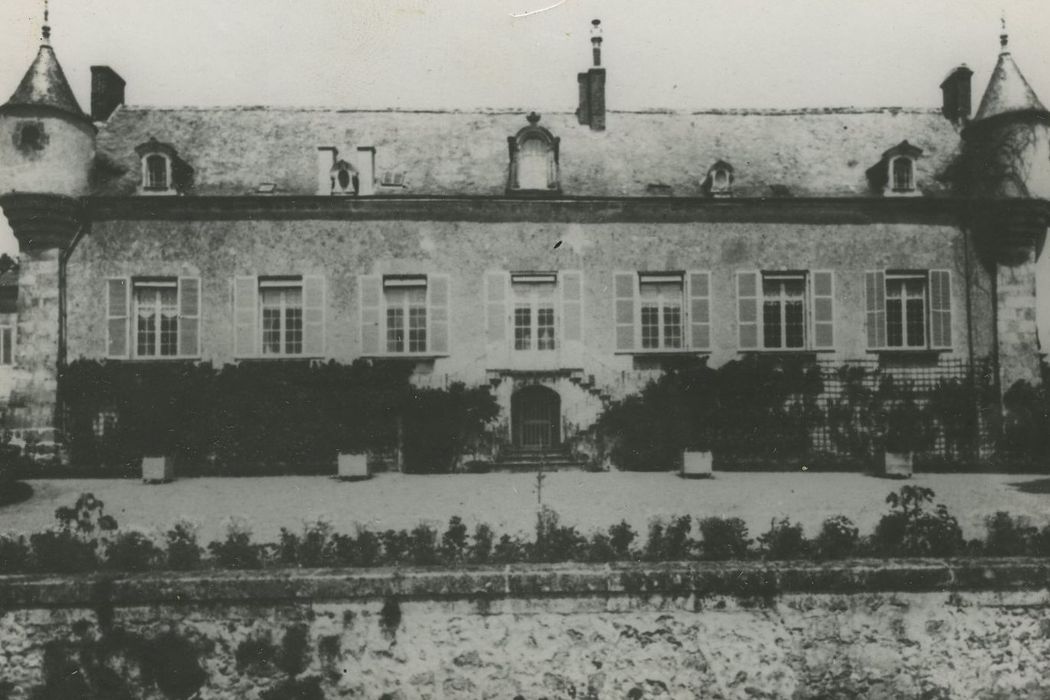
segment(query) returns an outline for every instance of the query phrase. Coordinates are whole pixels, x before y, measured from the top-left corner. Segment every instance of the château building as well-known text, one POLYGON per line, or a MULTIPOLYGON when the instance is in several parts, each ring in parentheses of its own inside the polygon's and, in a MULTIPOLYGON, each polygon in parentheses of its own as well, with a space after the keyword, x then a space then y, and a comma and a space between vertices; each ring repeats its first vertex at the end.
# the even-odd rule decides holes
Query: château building
POLYGON ((713 366, 750 354, 945 372, 987 360, 1001 391, 1020 381, 1039 382, 1041 357, 1036 328, 1036 262, 1045 236, 1050 192, 1050 116, 1014 62, 1004 33, 997 65, 974 113, 970 69, 959 65, 943 79, 940 108, 729 110, 625 112, 606 102, 601 30, 596 20, 575 114, 488 110, 433 112, 274 108, 159 108, 125 104, 125 81, 109 66, 93 66, 89 111, 76 102, 46 28, 37 57, 0 111, 0 203, 20 244, 16 297, 2 324, 7 426, 18 438, 46 446, 58 441, 59 369, 79 357, 123 362, 204 361, 215 363, 384 358, 411 363, 416 383, 488 385, 500 401, 503 441, 521 449, 562 445, 593 423, 608 402, 637 390, 671 361, 702 356, 713 366))

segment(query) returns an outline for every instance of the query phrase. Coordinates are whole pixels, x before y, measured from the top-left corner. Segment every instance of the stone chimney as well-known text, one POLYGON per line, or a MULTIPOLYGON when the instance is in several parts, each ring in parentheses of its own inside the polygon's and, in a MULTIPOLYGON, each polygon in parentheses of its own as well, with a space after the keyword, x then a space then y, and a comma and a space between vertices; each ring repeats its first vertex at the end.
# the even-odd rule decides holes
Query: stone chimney
POLYGON ((375 194, 375 162, 376 148, 369 146, 357 148, 358 155, 357 164, 359 171, 359 195, 366 196, 375 194))
POLYGON ((108 66, 92 66, 91 97, 91 119, 97 122, 106 121, 115 110, 125 102, 125 82, 123 78, 108 66))
POLYGON ((601 64, 602 33, 600 20, 596 19, 592 21, 591 41, 592 45, 593 65, 587 72, 578 74, 579 94, 579 106, 576 113, 580 124, 589 125, 592 130, 600 131, 605 129, 605 83, 606 73, 601 64))
POLYGON ((955 124, 963 123, 969 120, 972 106, 971 89, 971 77, 973 73, 966 65, 962 64, 950 72, 940 86, 943 98, 942 113, 945 118, 955 124))

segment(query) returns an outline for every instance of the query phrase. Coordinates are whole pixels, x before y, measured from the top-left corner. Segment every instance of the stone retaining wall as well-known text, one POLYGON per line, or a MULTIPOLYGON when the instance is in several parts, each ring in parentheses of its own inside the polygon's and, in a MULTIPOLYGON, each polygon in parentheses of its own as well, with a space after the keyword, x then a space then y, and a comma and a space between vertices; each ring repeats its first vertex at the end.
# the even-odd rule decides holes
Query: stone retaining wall
POLYGON ((0 577, 0 698, 376 698, 707 698, 1044 698, 1050 696, 1050 560, 926 561, 905 562, 854 562, 830 564, 719 564, 529 566, 485 569, 282 571, 78 577, 0 577))

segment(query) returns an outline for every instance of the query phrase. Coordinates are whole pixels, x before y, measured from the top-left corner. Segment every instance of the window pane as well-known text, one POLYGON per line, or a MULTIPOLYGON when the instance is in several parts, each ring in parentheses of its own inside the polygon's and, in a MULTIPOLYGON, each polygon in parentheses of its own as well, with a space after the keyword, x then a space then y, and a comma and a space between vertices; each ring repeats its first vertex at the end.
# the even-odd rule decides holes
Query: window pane
POLYGON ((800 348, 804 347, 804 310, 802 301, 790 301, 785 303, 785 329, 784 333, 785 341, 785 347, 792 348, 800 348))
POLYGON ((886 305, 887 343, 888 347, 899 347, 903 346, 903 337, 904 333, 903 324, 903 306, 900 298, 887 298, 886 305))
POLYGON ((678 348, 682 347, 682 321, 681 306, 676 304, 668 304, 664 309, 664 343, 666 348, 678 348))
POLYGON ((426 352, 426 306, 414 305, 409 308, 409 352, 426 352))
POLYGON ((386 316, 387 320, 386 332, 387 336, 387 352, 404 352, 404 310, 400 307, 388 307, 386 316))
POLYGON ((902 157, 893 160, 893 181, 892 186, 894 190, 901 191, 905 191, 913 189, 913 171, 912 160, 902 157))
POLYGON ((781 340, 781 306, 779 301, 765 301, 763 304, 763 322, 764 346, 768 348, 778 348, 782 347, 781 340))
POLYGON ((539 350, 554 350, 555 344, 554 308, 545 306, 537 309, 537 344, 539 350))
POLYGON ((281 347, 280 337, 281 333, 280 324, 280 308, 264 308, 262 311, 262 328, 263 332, 262 343, 262 350, 264 354, 279 354, 281 347))
POLYGON ((146 187, 150 189, 167 189, 167 161, 163 156, 155 155, 147 157, 147 180, 146 187))
POLYGON ((641 324, 642 346, 645 349, 654 349, 659 347, 659 307, 654 304, 644 304, 641 309, 641 324))
POLYGON ((176 356, 178 352, 178 309, 177 305, 178 299, 177 288, 169 287, 158 291, 160 306, 160 356, 176 356))
POLYGON ((924 312, 925 304, 923 298, 916 299, 908 298, 906 309, 907 322, 906 326, 907 344, 910 347, 921 347, 925 345, 925 323, 924 312))
POLYGON ((136 288, 135 292, 136 310, 136 355, 142 357, 151 357, 157 355, 156 340, 156 319, 159 289, 154 288, 136 288))
POLYGON ((527 350, 531 348, 531 307, 524 305, 519 305, 515 308, 514 317, 515 350, 527 350))
POLYGON ((301 354, 303 350, 302 348, 303 332, 303 316, 301 306, 287 306, 285 312, 285 352, 288 354, 301 354))

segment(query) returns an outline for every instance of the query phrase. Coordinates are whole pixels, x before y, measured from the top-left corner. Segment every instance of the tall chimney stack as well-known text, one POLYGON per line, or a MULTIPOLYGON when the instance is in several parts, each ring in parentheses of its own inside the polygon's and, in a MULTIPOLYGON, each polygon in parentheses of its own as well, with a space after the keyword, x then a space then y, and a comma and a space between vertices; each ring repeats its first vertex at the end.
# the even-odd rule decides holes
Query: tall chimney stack
POLYGON ((971 112, 971 77, 973 73, 966 65, 962 64, 949 73, 940 86, 943 98, 942 109, 943 116, 956 125, 969 120, 971 112))
POLYGON ((125 80, 109 66, 91 66, 91 117, 93 121, 99 122, 106 121, 113 112, 125 102, 125 80))
POLYGON ((601 54, 602 36, 601 23, 599 19, 593 19, 592 24, 591 37, 593 61, 593 66, 586 72, 578 74, 579 92, 579 106, 576 113, 580 124, 589 125, 592 130, 600 131, 605 129, 605 70, 601 65, 601 54))

